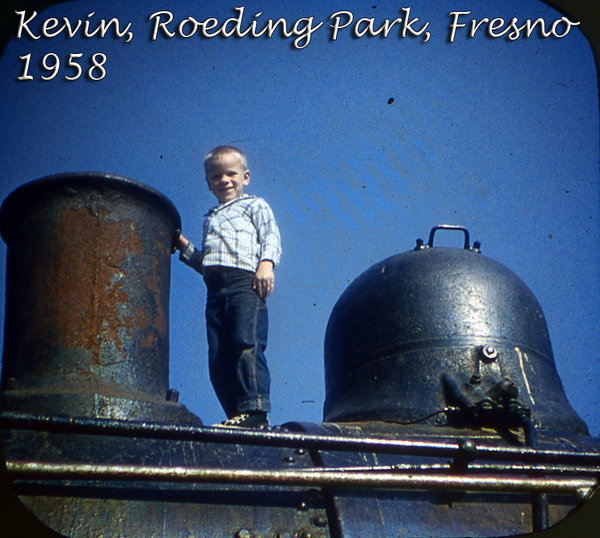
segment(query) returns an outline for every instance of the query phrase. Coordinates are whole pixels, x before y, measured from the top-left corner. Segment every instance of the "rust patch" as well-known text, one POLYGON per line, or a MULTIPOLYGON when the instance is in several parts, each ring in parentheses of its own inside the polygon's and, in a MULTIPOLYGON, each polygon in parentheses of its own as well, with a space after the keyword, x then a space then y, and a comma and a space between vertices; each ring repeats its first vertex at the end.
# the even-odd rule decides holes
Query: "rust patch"
POLYGON ((91 351, 93 364, 101 364, 101 347, 103 342, 112 341, 121 355, 125 348, 119 332, 123 327, 128 333, 135 328, 135 319, 127 315, 127 308, 119 313, 119 305, 128 304, 129 298, 125 284, 127 280, 126 267, 128 252, 137 254, 142 252, 141 238, 134 232, 135 228, 130 220, 115 221, 106 218, 110 210, 98 205, 92 211, 88 207, 66 208, 59 215, 52 234, 53 242, 39 267, 30 292, 38 300, 32 301, 30 315, 37 320, 37 340, 68 349, 83 349, 91 351))
MULTIPOLYGON (((148 291, 152 293, 156 315, 153 321, 153 325, 160 335, 165 335, 168 333, 168 315, 163 307, 163 303, 161 299, 162 289, 161 283, 159 261, 157 256, 154 253, 151 257, 151 270, 146 278, 144 283, 148 291)), ((157 248, 158 252, 165 249, 163 245, 163 249, 157 248)))

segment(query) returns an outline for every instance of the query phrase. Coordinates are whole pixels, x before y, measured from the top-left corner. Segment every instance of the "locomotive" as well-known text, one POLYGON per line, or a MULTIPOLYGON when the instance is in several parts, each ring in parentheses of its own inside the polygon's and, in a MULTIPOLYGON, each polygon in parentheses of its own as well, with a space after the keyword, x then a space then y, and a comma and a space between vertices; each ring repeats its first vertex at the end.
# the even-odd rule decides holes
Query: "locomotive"
POLYGON ((7 245, 6 311, 0 392, 2 440, 7 472, 18 499, 48 531, 66 536, 222 536, 249 537, 510 536, 553 527, 592 494, 600 475, 600 440, 590 436, 584 422, 570 406, 557 373, 544 314, 532 292, 511 270, 483 255, 465 227, 441 225, 432 228, 427 243, 419 238, 414 249, 376 263, 351 283, 333 308, 326 330, 324 350, 326 395, 322 423, 292 422, 266 429, 217 428, 206 425, 178 401, 177 391, 168 387, 169 284, 172 241, 182 224, 176 208, 163 194, 140 182, 106 173, 85 172, 48 176, 20 186, 6 198, 0 210, 0 232, 7 245), (464 248, 435 247, 435 237, 440 228, 464 236, 464 248))

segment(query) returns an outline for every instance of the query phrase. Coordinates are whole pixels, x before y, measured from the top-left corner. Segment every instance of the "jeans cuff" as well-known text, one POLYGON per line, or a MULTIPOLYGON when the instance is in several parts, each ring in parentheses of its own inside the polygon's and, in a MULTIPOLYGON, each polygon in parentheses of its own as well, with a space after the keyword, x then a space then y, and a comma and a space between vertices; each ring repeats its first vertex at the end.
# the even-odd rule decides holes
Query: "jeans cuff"
POLYGON ((238 403, 238 412, 262 411, 268 414, 271 410, 271 406, 270 401, 268 396, 260 396, 256 398, 244 399, 238 403))

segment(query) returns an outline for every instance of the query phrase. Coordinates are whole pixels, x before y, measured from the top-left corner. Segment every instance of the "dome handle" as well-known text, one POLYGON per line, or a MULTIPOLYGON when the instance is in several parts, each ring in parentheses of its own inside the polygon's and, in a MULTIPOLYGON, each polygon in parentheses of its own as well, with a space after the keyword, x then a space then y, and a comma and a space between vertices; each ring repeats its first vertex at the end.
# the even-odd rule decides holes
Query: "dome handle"
MULTIPOLYGON (((436 231, 440 229, 449 230, 462 231, 464 234, 464 250, 471 250, 470 243, 470 236, 469 232, 465 227, 457 225, 442 224, 435 226, 431 229, 427 246, 431 248, 433 247, 434 237, 436 231)), ((475 250, 479 250, 480 243, 475 242, 473 246, 475 250)))

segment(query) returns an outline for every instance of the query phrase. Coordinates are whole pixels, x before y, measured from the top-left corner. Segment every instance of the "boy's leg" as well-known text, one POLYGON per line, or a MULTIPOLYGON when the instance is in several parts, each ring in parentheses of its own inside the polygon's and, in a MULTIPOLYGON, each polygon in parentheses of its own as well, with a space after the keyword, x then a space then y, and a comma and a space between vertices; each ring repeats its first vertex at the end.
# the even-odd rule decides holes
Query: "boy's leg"
POLYGON ((230 311, 232 346, 236 364, 235 377, 235 394, 237 413, 253 411, 261 411, 268 413, 271 409, 269 396, 270 390, 270 375, 265 354, 267 344, 268 324, 268 313, 265 301, 259 297, 252 288, 251 278, 243 289, 232 295, 229 307, 230 311))
POLYGON ((252 289, 253 274, 236 270, 220 273, 216 279, 212 278, 212 286, 207 282, 208 288, 206 314, 207 332, 209 348, 209 368, 211 381, 221 404, 228 417, 251 411, 270 412, 270 376, 264 352, 267 344, 268 318, 266 303, 252 289))
POLYGON ((206 306, 206 322, 208 349, 209 376, 218 399, 227 416, 230 417, 236 414, 236 404, 231 389, 231 372, 235 367, 231 348, 227 320, 225 314, 226 297, 218 293, 213 293, 209 290, 206 306))

